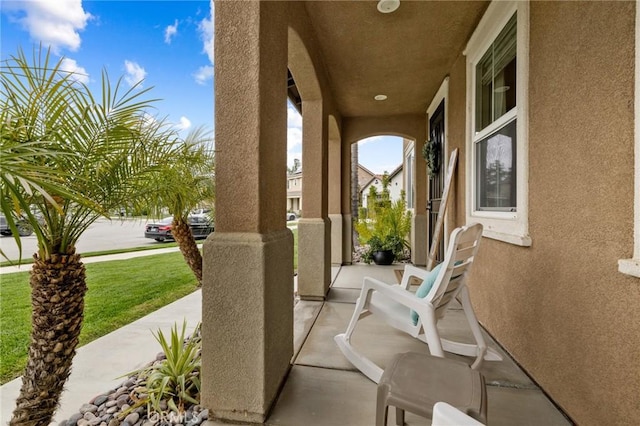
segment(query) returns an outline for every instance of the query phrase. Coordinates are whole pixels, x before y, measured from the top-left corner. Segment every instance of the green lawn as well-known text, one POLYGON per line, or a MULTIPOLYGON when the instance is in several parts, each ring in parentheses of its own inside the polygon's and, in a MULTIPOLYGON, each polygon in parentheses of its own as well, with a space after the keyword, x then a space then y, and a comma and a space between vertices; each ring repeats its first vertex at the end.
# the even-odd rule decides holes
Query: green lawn
MULTIPOLYGON (((85 302, 85 319, 80 339, 80 345, 85 344, 164 306, 196 290, 196 281, 191 271, 186 264, 180 252, 175 252, 119 261, 113 261, 86 265, 88 290, 85 302)), ((30 320, 31 310, 30 301, 29 272, 0 275, 0 383, 4 383, 20 375, 26 363, 31 324, 30 320)))
MULTIPOLYGON (((157 244, 130 248, 124 248, 82 253, 83 258, 113 254, 133 252, 143 251, 167 248, 173 247, 177 247, 177 243, 173 242, 165 242, 157 244)), ((19 265, 17 260, 5 260, 0 262, 0 267, 19 265)), ((27 256, 23 252, 23 257, 20 263, 22 265, 34 263, 33 257, 27 256)), ((197 243, 201 245, 201 242, 197 243)))
MULTIPOLYGON (((186 264, 180 252, 165 254, 154 255, 126 260, 95 263, 86 265, 88 290, 85 301, 85 318, 80 339, 81 346, 162 307, 194 291, 196 283, 192 273, 186 264)), ((29 272, 0 275, 0 385, 5 383, 20 375, 26 363, 31 325, 31 313, 29 279, 29 272)), ((297 270, 298 258, 298 230, 293 228, 294 244, 294 270, 297 270)))

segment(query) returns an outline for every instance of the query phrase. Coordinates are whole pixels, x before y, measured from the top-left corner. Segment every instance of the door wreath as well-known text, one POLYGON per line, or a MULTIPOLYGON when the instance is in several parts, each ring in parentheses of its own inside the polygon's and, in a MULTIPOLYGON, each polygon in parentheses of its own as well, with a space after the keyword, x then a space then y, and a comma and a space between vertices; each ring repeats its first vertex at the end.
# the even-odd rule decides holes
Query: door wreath
POLYGON ((433 178, 439 173, 440 165, 440 158, 441 144, 437 142, 434 138, 429 138, 431 139, 427 140, 423 147, 422 154, 427 164, 429 178, 433 178))

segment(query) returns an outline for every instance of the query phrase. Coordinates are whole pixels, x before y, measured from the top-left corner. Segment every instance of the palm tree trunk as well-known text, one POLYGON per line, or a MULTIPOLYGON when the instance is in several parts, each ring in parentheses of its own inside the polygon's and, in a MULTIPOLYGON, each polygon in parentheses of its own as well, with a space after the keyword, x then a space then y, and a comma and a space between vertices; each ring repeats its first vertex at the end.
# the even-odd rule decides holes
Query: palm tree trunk
POLYGON ((198 287, 201 287, 202 277, 202 257, 189 226, 187 222, 182 218, 174 217, 171 232, 181 251, 185 260, 193 272, 197 280, 198 287))
POLYGON ((87 288, 86 283, 85 267, 80 260, 80 255, 73 250, 72 254, 65 255, 55 254, 49 259, 41 259, 36 254, 30 277, 32 308, 32 331, 27 363, 22 380, 22 386, 10 424, 14 425, 45 426, 49 424, 56 409, 64 384, 69 376, 72 362, 79 339, 83 319, 84 297, 87 288))
MULTIPOLYGON (((359 168, 358 147, 358 143, 353 143, 351 146, 351 203, 352 225, 357 224, 359 213, 359 189, 358 174, 359 168)), ((353 247, 359 247, 359 241, 357 231, 355 230, 355 226, 352 226, 353 232, 352 231, 353 247)))

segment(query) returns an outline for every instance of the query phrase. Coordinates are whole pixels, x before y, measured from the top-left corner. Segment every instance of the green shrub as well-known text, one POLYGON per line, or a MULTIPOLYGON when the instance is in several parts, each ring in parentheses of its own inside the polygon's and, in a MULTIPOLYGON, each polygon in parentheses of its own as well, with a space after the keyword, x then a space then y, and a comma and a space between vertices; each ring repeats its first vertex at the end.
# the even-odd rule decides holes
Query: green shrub
POLYGON ((138 406, 147 403, 149 413, 152 407, 156 412, 161 412, 161 401, 166 401, 168 408, 178 413, 184 412, 186 404, 198 404, 200 395, 201 343, 200 322, 191 336, 185 340, 186 320, 179 334, 177 324, 172 327, 169 342, 160 329, 154 336, 160 344, 166 359, 128 374, 128 376, 135 375, 145 380, 144 385, 139 389, 138 394, 147 396, 139 401, 138 406))
POLYGON ((396 259, 406 248, 410 248, 408 238, 411 228, 411 213, 406 210, 405 195, 403 191, 399 200, 391 201, 388 189, 388 179, 383 178, 383 188, 379 196, 374 186, 370 188, 367 215, 360 216, 355 226, 359 236, 360 243, 368 246, 367 250, 363 255, 363 260, 367 263, 371 262, 374 252, 379 251, 392 250, 396 259))

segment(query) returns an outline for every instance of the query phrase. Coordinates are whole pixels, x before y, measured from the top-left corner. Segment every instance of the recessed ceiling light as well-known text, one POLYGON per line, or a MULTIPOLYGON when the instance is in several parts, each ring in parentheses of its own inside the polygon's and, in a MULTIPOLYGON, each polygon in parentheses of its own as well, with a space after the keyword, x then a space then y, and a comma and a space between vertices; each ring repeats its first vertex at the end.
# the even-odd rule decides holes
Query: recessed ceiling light
POLYGON ((393 12, 399 8, 400 4, 400 0, 380 0, 377 5, 377 8, 379 12, 384 13, 389 13, 393 12))
POLYGON ((374 99, 378 101, 383 101, 387 99, 387 96, 383 94, 379 94, 379 95, 374 96, 374 99))

